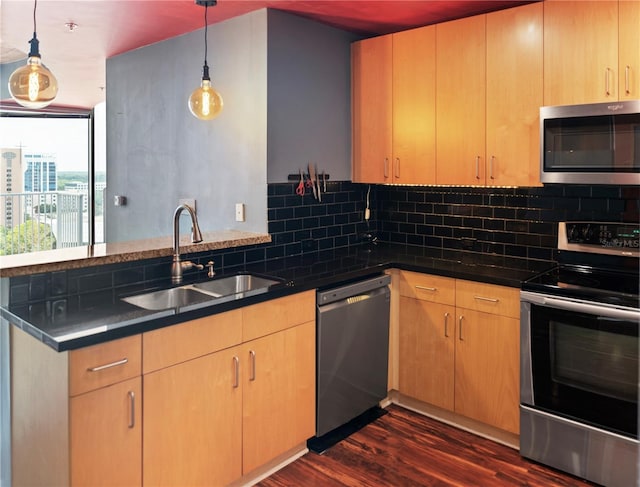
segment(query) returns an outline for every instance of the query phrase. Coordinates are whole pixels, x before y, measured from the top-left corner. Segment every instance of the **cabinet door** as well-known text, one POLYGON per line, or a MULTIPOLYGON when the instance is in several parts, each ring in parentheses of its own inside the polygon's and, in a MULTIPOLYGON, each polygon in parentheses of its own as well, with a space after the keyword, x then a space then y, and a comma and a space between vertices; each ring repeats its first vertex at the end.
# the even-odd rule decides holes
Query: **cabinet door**
POLYGON ((148 374, 144 376, 144 446, 143 463, 144 485, 153 486, 169 485, 184 486, 226 485, 241 476, 242 402, 242 391, 239 374, 239 348, 235 347, 211 354, 148 374))
POLYGON ((400 296, 400 322, 399 387, 401 393, 448 410, 454 410, 454 355, 455 333, 455 308, 446 305, 400 296))
POLYGON ((352 105, 353 181, 363 183, 382 183, 391 181, 390 163, 392 142, 392 63, 392 39, 390 35, 368 39, 352 44, 352 105))
POLYGON ((485 60, 486 56, 485 41, 485 14, 436 25, 437 62, 436 69, 436 117, 437 123, 436 146, 437 155, 436 174, 436 184, 473 185, 485 185, 485 107, 486 83, 485 60))
MULTIPOLYGON (((604 102, 618 99, 618 1, 581 1, 547 0, 544 4, 544 105, 568 105, 585 103, 604 102)), ((634 48, 638 50, 637 43, 634 48)))
POLYGON ((640 1, 620 0, 619 5, 619 98, 622 100, 640 99, 640 1))
POLYGON ((310 322, 243 344, 241 357, 243 366, 243 426, 242 430, 243 450, 243 473, 246 474, 300 444, 315 434, 315 322, 310 322))
POLYGON ((486 185, 515 185, 520 186, 539 185, 540 164, 539 159, 540 142, 539 135, 539 108, 543 103, 543 47, 542 43, 543 3, 538 3, 487 14, 487 62, 486 173, 486 185))
POLYGON ((455 360, 455 411, 460 414, 514 433, 519 434, 519 319, 465 309, 457 308, 457 330, 455 360))
POLYGON ((393 34, 393 146, 392 179, 394 183, 409 184, 435 184, 435 25, 393 34))
POLYGON ((125 381, 70 398, 71 480, 71 486, 138 486, 142 484, 142 419, 141 413, 142 401, 140 376, 125 381))

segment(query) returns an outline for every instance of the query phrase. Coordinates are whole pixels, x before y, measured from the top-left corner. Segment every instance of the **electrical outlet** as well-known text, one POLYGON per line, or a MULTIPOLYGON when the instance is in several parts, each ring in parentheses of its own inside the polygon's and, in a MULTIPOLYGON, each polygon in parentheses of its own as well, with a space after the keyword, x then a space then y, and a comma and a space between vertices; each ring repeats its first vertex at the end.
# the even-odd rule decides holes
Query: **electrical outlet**
POLYGON ((245 220, 245 205, 242 203, 236 203, 235 208, 235 220, 238 222, 244 222, 245 220))

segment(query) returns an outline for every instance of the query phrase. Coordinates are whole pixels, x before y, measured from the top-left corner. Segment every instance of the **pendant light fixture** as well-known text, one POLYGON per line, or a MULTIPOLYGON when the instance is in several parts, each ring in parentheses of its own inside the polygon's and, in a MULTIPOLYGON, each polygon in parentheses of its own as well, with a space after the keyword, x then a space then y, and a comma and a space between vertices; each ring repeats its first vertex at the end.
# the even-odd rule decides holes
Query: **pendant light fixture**
POLYGON ((37 109, 45 107, 51 103, 56 97, 58 90, 58 84, 55 77, 42 63, 39 48, 39 43, 36 33, 36 16, 37 0, 34 0, 33 21, 33 37, 29 42, 31 46, 26 65, 19 68, 14 71, 9 78, 8 85, 9 91, 13 99, 18 103, 26 108, 37 109))
POLYGON ((217 0, 195 0, 196 5, 205 6, 205 27, 204 31, 205 37, 205 52, 203 69, 201 85, 192 92, 188 102, 191 113, 200 120, 210 120, 218 116, 222 110, 223 106, 223 100, 221 96, 212 86, 209 74, 209 68, 207 62, 207 33, 208 29, 207 16, 208 7, 217 5, 217 0))

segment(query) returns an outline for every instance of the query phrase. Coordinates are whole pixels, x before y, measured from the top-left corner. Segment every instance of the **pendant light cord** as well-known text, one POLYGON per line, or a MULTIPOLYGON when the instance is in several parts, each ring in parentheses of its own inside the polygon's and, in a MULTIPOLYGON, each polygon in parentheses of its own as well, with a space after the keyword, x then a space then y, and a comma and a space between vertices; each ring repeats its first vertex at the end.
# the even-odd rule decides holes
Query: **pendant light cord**
POLYGON ((39 42, 37 38, 36 29, 36 16, 37 0, 34 0, 33 21, 33 38, 29 41, 30 47, 29 57, 40 57, 39 48, 39 42))
POLYGON ((208 22, 207 18, 208 6, 207 4, 205 7, 204 21, 205 19, 205 32, 204 30, 205 36, 205 43, 204 41, 205 46, 204 61, 204 66, 207 66, 207 55, 208 49, 207 40, 208 34, 207 36, 208 30, 208 22))
POLYGON ((34 0, 33 20, 34 29, 33 27, 34 32, 34 36, 35 38, 36 28, 36 16, 37 0, 34 0))

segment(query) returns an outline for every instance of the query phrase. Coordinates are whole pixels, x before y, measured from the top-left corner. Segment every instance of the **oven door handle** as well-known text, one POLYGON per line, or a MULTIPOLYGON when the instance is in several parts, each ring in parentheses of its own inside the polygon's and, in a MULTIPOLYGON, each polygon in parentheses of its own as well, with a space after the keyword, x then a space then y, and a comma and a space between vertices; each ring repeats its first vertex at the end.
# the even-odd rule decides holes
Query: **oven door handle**
POLYGON ((589 304, 587 303, 572 301, 548 297, 543 297, 541 304, 565 310, 580 312, 592 315, 621 320, 638 321, 640 318, 640 311, 623 310, 606 306, 589 304))

